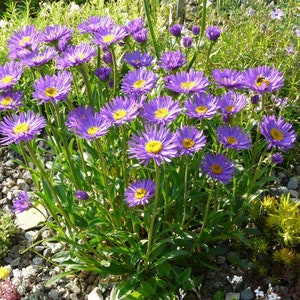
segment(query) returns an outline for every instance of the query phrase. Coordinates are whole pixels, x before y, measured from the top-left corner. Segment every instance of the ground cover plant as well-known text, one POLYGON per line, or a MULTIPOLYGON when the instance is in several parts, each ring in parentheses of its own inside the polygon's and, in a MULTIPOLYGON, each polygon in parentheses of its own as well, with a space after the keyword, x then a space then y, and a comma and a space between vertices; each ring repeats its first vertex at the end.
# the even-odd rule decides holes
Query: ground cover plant
MULTIPOLYGON (((204 0, 192 21, 180 24, 171 17, 176 3, 171 2, 161 6, 145 0, 143 7, 135 5, 129 16, 127 12, 128 2, 119 2, 119 6, 92 0, 84 6, 68 6, 60 2, 41 5, 40 17, 32 18, 29 4, 22 20, 19 11, 12 7, 7 12, 10 22, 2 23, 3 37, 0 72, 0 143, 15 150, 24 158, 18 162, 30 170, 36 187, 34 192, 23 191, 13 202, 16 214, 36 204, 45 205, 51 217, 44 224, 52 230, 51 240, 62 242, 65 248, 51 259, 63 268, 58 277, 83 270, 97 272, 107 281, 118 281, 115 291, 119 298, 138 299, 176 299, 183 290, 193 293, 202 281, 205 268, 215 268, 212 256, 224 253, 224 243, 236 250, 246 248, 253 256, 253 262, 259 253, 273 251, 273 260, 283 264, 290 273, 291 261, 298 263, 299 233, 299 206, 288 198, 268 198, 268 187, 277 180, 272 171, 281 165, 293 165, 299 155, 297 140, 299 121, 297 106, 299 86, 299 29, 296 22, 299 11, 295 2, 266 6, 257 1, 246 6, 231 6, 232 10, 225 9, 218 0, 216 7, 204 0), (262 219, 278 231, 278 236, 272 241, 262 219), (283 258, 287 252, 294 258, 287 262, 283 258), (282 224, 287 217, 293 221, 282 224)), ((242 260, 236 257, 235 261, 244 267, 242 260)))

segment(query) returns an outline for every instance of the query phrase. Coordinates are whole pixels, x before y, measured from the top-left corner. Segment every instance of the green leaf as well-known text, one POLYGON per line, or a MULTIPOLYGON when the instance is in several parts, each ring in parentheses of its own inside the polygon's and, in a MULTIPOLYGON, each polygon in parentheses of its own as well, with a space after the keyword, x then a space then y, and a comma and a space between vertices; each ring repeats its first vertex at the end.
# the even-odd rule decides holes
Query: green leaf
POLYGON ((157 260, 156 265, 159 265, 163 263, 167 260, 175 259, 183 256, 187 256, 189 253, 188 251, 182 250, 172 250, 165 255, 161 257, 161 258, 157 260))

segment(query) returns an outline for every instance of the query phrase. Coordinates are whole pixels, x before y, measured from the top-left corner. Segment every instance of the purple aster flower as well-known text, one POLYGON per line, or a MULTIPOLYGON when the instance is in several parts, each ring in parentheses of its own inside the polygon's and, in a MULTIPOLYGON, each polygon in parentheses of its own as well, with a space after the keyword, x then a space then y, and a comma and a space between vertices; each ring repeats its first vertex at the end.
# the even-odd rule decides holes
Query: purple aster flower
POLYGON ((292 127, 291 123, 285 122, 280 116, 277 120, 275 115, 270 116, 264 116, 262 121, 260 124, 260 130, 266 139, 268 145, 268 149, 274 147, 278 147, 281 151, 285 151, 293 147, 296 140, 296 134, 292 127))
POLYGON ((219 181, 224 184, 228 184, 233 177, 234 173, 234 164, 230 161, 222 154, 218 154, 214 155, 209 153, 207 154, 206 154, 202 162, 201 167, 202 171, 206 174, 210 176, 212 178, 219 181))
POLYGON ((196 25, 193 25, 192 27, 192 31, 193 35, 199 35, 200 33, 200 27, 196 25))
POLYGON ((109 123, 115 124, 119 126, 126 123, 130 122, 132 120, 137 117, 138 113, 139 107, 137 103, 134 98, 123 97, 119 97, 117 96, 110 102, 105 105, 101 110, 101 114, 105 120, 106 119, 109 123))
POLYGON ((169 29, 170 33, 174 36, 176 37, 180 37, 181 35, 181 34, 183 27, 181 24, 176 24, 172 25, 169 29))
POLYGON ((89 197, 88 193, 82 190, 77 190, 75 194, 75 197, 80 200, 87 200, 89 197))
POLYGON ((217 40, 220 36, 222 31, 219 27, 215 26, 209 26, 206 31, 206 36, 209 40, 213 41, 217 41, 217 40))
POLYGON ((28 25, 30 26, 25 26, 25 28, 18 31, 15 31, 13 35, 12 34, 8 40, 8 44, 7 46, 9 50, 9 55, 11 59, 18 59, 24 57, 22 56, 29 53, 32 51, 36 50, 40 41, 40 38, 38 30, 34 25, 28 25))
POLYGON ((191 94, 194 93, 200 93, 205 91, 209 84, 208 78, 203 76, 203 72, 199 71, 196 72, 192 69, 191 68, 189 72, 184 71, 180 73, 178 72, 174 75, 169 75, 168 80, 165 85, 166 87, 167 88, 177 93, 191 94))
POLYGON ((28 66, 31 67, 36 67, 45 64, 57 56, 57 51, 53 48, 47 47, 41 51, 37 50, 35 50, 22 58, 21 60, 23 64, 28 66))
POLYGON ((251 69, 245 71, 244 74, 244 81, 246 86, 251 90, 256 91, 262 94, 265 92, 272 92, 279 89, 283 86, 284 79, 281 72, 275 69, 268 66, 260 66, 256 68, 249 68, 251 69))
POLYGON ((69 67, 76 66, 89 61, 92 57, 96 56, 97 50, 89 44, 81 43, 77 46, 73 45, 67 47, 66 51, 63 52, 63 57, 59 57, 56 61, 56 65, 57 69, 64 69, 69 67))
POLYGON ((281 153, 277 152, 273 154, 273 156, 272 154, 270 158, 272 163, 277 164, 282 164, 284 160, 283 155, 281 153))
POLYGON ((170 131, 170 130, 164 127, 152 126, 149 128, 145 127, 144 132, 133 134, 129 143, 129 148, 130 158, 135 158, 144 162, 145 166, 149 163, 152 158, 157 165, 161 164, 165 161, 170 162, 172 158, 176 156, 177 152, 176 148, 176 144, 174 142, 174 135, 170 131))
POLYGON ((281 20, 283 16, 284 18, 285 14, 281 9, 277 8, 276 9, 270 12, 270 15, 271 19, 276 19, 281 20))
POLYGON ((156 85, 156 83, 157 77, 155 73, 151 71, 148 71, 144 68, 140 68, 133 71, 130 71, 124 76, 121 87, 122 92, 126 94, 140 95, 145 94, 152 90, 156 85))
POLYGON ((23 92, 19 91, 6 90, 3 94, 0 95, 0 113, 1 111, 10 110, 16 110, 17 108, 18 107, 22 105, 21 101, 22 101, 23 92))
POLYGON ((212 71, 212 75, 214 79, 220 86, 229 88, 230 89, 236 88, 241 90, 244 86, 244 82, 243 73, 239 71, 235 70, 227 69, 222 70, 216 69, 212 71))
POLYGON ((177 146, 178 154, 179 155, 192 155, 197 152, 205 146, 206 142, 206 138, 202 131, 197 130, 196 127, 185 126, 182 128, 177 130, 175 134, 175 142, 177 146))
POLYGON ((220 126, 216 129, 218 141, 222 144, 223 144, 225 148, 232 148, 236 150, 250 149, 251 145, 251 140, 250 135, 244 132, 242 128, 235 126, 231 127, 227 125, 223 125, 225 126, 220 126))
POLYGON ((25 191, 21 191, 23 192, 19 192, 16 198, 13 199, 13 209, 15 214, 17 214, 21 213, 26 210, 32 205, 30 199, 30 198, 27 192, 25 191))
POLYGON ((179 68, 183 66, 187 63, 187 60, 185 55, 179 51, 175 51, 171 52, 164 52, 161 57, 159 61, 159 63, 160 67, 168 71, 171 71, 179 68))
POLYGON ((66 100, 71 89, 72 75, 69 71, 62 71, 57 73, 57 75, 49 76, 51 75, 45 75, 45 78, 41 77, 37 79, 33 85, 33 87, 35 90, 32 94, 34 100, 40 100, 39 105, 48 102, 52 102, 56 104, 60 101, 66 100))
POLYGON ((0 139, 0 145, 8 145, 14 143, 18 144, 22 141, 26 142, 34 138, 34 136, 41 133, 42 129, 46 126, 46 122, 44 118, 37 113, 36 115, 33 111, 27 111, 26 113, 22 112, 18 115, 14 114, 11 116, 6 116, 0 123, 0 135, 3 135, 0 139))
POLYGON ((73 131, 79 126, 81 122, 85 122, 85 120, 93 117, 95 112, 94 111, 92 107, 91 107, 80 106, 75 109, 69 112, 68 116, 67 117, 66 125, 69 129, 73 131))
POLYGON ((191 118, 192 118, 205 119, 203 118, 209 119, 213 118, 217 113, 219 108, 217 100, 217 98, 211 95, 203 93, 198 93, 200 94, 195 94, 193 100, 190 98, 185 101, 184 105, 186 110, 186 114, 191 118))
POLYGON ((78 110, 78 107, 75 111, 71 111, 67 117, 67 121, 66 124, 68 128, 81 138, 86 138, 84 139, 92 140, 100 137, 106 134, 111 125, 111 124, 104 119, 99 113, 95 113, 90 109, 85 109, 84 112, 81 106, 78 110), (74 120, 74 116, 78 115, 80 112, 82 113, 80 119, 74 120))
POLYGON ((6 90, 11 87, 18 83, 18 82, 22 75, 24 70, 21 65, 20 63, 11 61, 13 62, 7 62, 3 65, 4 66, 0 65, 0 90, 6 90))
POLYGON ((230 114, 236 114, 242 110, 247 104, 247 99, 246 95, 241 94, 230 91, 224 94, 223 94, 219 100, 219 104, 221 112, 224 114, 232 115, 230 114))
POLYGON ((120 41, 128 35, 127 31, 126 31, 125 27, 117 25, 114 26, 110 28, 106 27, 99 28, 99 30, 93 34, 94 37, 93 41, 96 45, 100 46, 105 47, 109 46, 115 43, 120 41))
POLYGON ((147 204, 150 198, 152 198, 155 194, 155 183, 151 180, 148 179, 144 180, 140 180, 140 179, 135 182, 131 183, 129 187, 126 189, 125 194, 125 200, 129 207, 134 207, 134 206, 147 204))
POLYGON ((109 80, 110 76, 111 72, 112 74, 112 69, 109 67, 102 67, 98 68, 95 72, 95 74, 101 81, 105 81, 109 80))
POLYGON ((153 99, 149 102, 144 105, 143 110, 141 116, 145 119, 148 124, 158 124, 167 125, 171 122, 174 121, 177 116, 181 110, 180 106, 179 101, 175 101, 169 96, 160 96, 162 97, 155 98, 153 99))
POLYGON ((102 28, 106 28, 105 27, 110 29, 114 26, 114 22, 111 17, 107 16, 102 17, 96 16, 92 16, 88 18, 88 20, 78 25, 78 29, 81 34, 92 34, 98 31, 102 28))
POLYGON ((142 53, 138 51, 133 51, 135 52, 129 52, 125 53, 124 58, 124 59, 127 63, 135 68, 146 67, 151 66, 153 62, 154 59, 155 58, 147 53, 142 53))
POLYGON ((184 47, 186 48, 190 48, 192 47, 193 39, 192 37, 184 37, 182 41, 184 47))
POLYGON ((133 20, 130 20, 127 25, 126 28, 127 31, 131 34, 133 34, 143 29, 144 23, 144 22, 143 18, 140 17, 133 20))
POLYGON ((293 45, 289 45, 291 46, 287 46, 286 49, 286 54, 288 55, 292 55, 296 53, 297 52, 294 48, 293 45))
POLYGON ((42 42, 49 43, 59 50, 64 51, 66 46, 68 42, 71 38, 73 33, 73 30, 64 25, 53 25, 49 26, 46 26, 45 30, 41 32, 40 37, 40 41, 42 42))
POLYGON ((148 31, 145 27, 144 29, 142 29, 138 31, 133 33, 132 36, 137 43, 143 43, 147 41, 148 39, 148 31))
POLYGON ((300 30, 299 29, 295 29, 296 36, 299 37, 300 37, 300 30))

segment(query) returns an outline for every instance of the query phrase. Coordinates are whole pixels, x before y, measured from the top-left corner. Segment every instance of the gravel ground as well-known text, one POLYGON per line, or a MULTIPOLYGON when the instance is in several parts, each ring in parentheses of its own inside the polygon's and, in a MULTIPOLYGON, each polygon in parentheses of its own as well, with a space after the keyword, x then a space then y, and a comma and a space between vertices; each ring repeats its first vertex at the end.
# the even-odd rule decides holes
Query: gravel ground
MULTIPOLYGON (((0 266, 9 265, 12 270, 10 277, 11 280, 17 288, 23 299, 33 300, 36 299, 46 300, 53 299, 68 299, 77 300, 88 299, 90 300, 109 299, 109 292, 111 285, 108 289, 101 291, 98 287, 101 282, 99 275, 92 273, 81 273, 61 279, 49 286, 45 285, 51 276, 58 274, 60 270, 48 261, 52 255, 60 251, 61 245, 57 243, 39 243, 33 247, 32 251, 24 251, 34 242, 43 240, 50 236, 50 231, 42 228, 29 228, 31 229, 21 231, 14 239, 14 244, 9 253, 0 264, 0 266)), ((0 208, 13 215, 12 208, 12 199, 16 196, 19 191, 25 190, 29 191, 33 189, 33 184, 29 172, 19 167, 13 160, 17 155, 16 153, 0 148, 0 208)), ((232 286, 227 278, 228 275, 232 280, 234 275, 244 274, 242 270, 236 267, 232 267, 226 257, 220 256, 216 258, 216 264, 223 268, 225 272, 217 273, 213 271, 205 273, 205 279, 208 285, 200 288, 199 296, 195 290, 194 296, 184 297, 178 297, 178 299, 204 299, 209 300, 214 298, 200 298, 201 289, 211 286, 217 289, 223 287, 227 291, 226 300, 233 299, 234 296, 241 300, 251 300, 255 298, 254 291, 245 285, 241 285, 236 289, 238 293, 234 295, 232 286)), ((277 176, 280 180, 280 184, 272 189, 277 194, 290 192, 291 197, 298 201, 299 191, 299 176, 294 176, 290 177, 284 172, 278 172, 277 176)), ((300 174, 300 165, 293 173, 300 174)), ((293 298, 285 298, 285 300, 290 300, 293 298)))

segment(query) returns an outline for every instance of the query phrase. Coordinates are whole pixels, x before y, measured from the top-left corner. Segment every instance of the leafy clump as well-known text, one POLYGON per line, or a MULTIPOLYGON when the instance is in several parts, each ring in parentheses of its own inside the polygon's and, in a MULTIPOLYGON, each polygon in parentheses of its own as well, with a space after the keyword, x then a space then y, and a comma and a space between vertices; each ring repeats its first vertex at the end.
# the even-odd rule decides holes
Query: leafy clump
POLYGON ((15 225, 13 220, 10 215, 4 212, 0 212, 0 238, 1 242, 0 247, 0 259, 4 257, 7 253, 11 244, 11 240, 14 235, 18 232, 18 228, 15 225))

